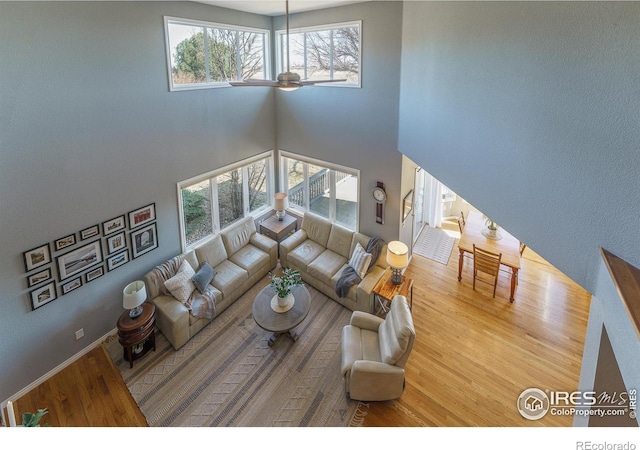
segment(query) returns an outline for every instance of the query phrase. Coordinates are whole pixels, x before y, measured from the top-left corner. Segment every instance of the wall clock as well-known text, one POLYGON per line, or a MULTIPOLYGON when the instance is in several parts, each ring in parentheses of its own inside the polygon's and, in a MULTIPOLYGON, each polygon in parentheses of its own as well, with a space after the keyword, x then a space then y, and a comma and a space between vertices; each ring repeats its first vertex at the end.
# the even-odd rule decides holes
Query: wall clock
POLYGON ((386 200, 386 193, 384 184, 378 181, 376 186, 373 190, 373 196, 376 203, 376 223, 380 224, 384 224, 384 204, 386 200))

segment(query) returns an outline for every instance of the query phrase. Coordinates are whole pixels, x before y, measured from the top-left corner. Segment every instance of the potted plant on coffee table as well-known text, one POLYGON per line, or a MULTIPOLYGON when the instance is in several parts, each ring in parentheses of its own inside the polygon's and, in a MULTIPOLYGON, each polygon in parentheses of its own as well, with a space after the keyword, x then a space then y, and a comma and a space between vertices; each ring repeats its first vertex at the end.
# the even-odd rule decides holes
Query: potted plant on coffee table
POLYGON ((271 286, 276 293, 278 307, 285 307, 291 304, 293 304, 294 300, 291 290, 295 287, 303 284, 301 276, 299 271, 288 268, 284 268, 280 277, 270 272, 269 277, 271 280, 271 286))

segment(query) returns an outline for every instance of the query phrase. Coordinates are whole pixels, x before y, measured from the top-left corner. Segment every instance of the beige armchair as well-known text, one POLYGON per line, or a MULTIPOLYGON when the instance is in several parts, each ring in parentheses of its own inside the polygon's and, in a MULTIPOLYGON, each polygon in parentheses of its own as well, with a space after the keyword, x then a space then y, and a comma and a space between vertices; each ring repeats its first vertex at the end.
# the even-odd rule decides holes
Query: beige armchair
POLYGON ((393 299, 390 309, 385 319, 360 311, 353 311, 350 323, 343 328, 342 337, 342 373, 346 390, 351 399, 365 401, 384 401, 399 398, 404 390, 405 382, 405 365, 412 349, 415 338, 415 332, 410 309, 406 297, 398 295, 393 299))

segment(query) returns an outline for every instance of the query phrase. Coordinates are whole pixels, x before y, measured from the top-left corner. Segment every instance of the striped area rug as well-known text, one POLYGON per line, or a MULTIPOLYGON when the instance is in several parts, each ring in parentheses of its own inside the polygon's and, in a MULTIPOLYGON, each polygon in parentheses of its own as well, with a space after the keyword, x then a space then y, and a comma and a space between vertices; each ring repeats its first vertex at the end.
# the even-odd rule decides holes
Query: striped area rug
POLYGON ((271 334, 256 325, 251 313, 253 299, 269 281, 264 278, 176 352, 161 333, 157 332, 156 339, 157 349, 135 362, 132 370, 123 358, 122 348, 115 337, 104 344, 150 426, 172 427, 237 426, 243 427, 304 426, 324 427, 357 426, 363 412, 357 410, 359 402, 350 400, 344 392, 340 371, 342 327, 349 322, 351 312, 309 286, 312 304, 309 315, 296 329, 301 336, 295 343, 286 336, 280 336, 271 348, 266 344, 271 334))
POLYGON ((451 237, 444 231, 442 229, 425 226, 418 238, 413 248, 413 252, 420 255, 433 260, 442 264, 447 265, 455 242, 455 238, 451 237))

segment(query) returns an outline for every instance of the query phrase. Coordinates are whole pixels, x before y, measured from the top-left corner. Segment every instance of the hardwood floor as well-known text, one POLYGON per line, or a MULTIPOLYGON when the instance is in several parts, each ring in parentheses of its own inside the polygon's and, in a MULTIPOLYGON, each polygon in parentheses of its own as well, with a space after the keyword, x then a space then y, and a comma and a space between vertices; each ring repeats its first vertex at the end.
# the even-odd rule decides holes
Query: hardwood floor
POLYGON ((23 411, 35 412, 40 408, 48 408, 48 413, 41 419, 41 424, 47 424, 53 427, 147 427, 146 419, 137 406, 126 386, 118 370, 113 364, 110 357, 102 346, 95 348, 61 371, 16 401, 14 406, 18 424, 23 411))
POLYGON ((553 390, 577 391, 591 295, 528 248, 524 251, 515 303, 509 303, 510 274, 501 272, 496 297, 492 299, 492 287, 478 284, 473 291, 471 261, 466 259, 461 282, 457 281, 458 250, 456 244, 447 266, 415 254, 405 274, 414 279, 413 319, 416 330, 416 343, 407 364, 407 386, 401 398, 392 402, 369 403, 363 426, 492 426, 572 426, 573 416, 547 416, 536 422, 522 418, 516 407, 517 398, 523 390, 532 387, 553 390))
MULTIPOLYGON (((517 398, 524 389, 532 387, 554 390, 577 390, 590 302, 589 294, 529 249, 524 254, 515 303, 509 303, 509 273, 501 273, 495 300, 491 295, 492 287, 480 284, 473 291, 470 262, 466 260, 461 283, 457 279, 458 250, 455 244, 447 266, 415 254, 405 274, 414 279, 413 314, 416 331, 416 342, 406 368, 408 380, 404 394, 396 401, 363 404, 364 427, 493 426, 572 426, 573 417, 547 415, 539 421, 529 421, 521 417, 516 408, 517 398)), ((44 421, 54 426, 124 426, 147 425, 138 409, 125 399, 130 396, 124 384, 113 381, 111 360, 106 361, 98 348, 17 401, 18 411, 33 410, 45 406, 50 410, 44 421)))

